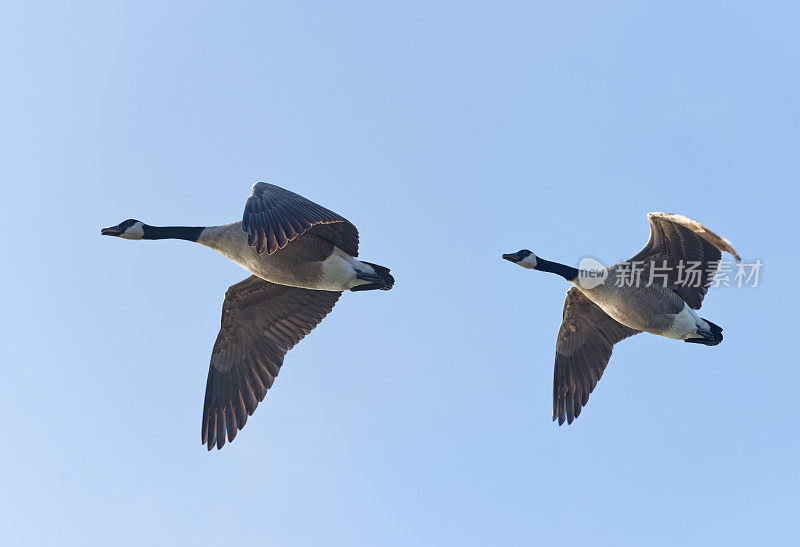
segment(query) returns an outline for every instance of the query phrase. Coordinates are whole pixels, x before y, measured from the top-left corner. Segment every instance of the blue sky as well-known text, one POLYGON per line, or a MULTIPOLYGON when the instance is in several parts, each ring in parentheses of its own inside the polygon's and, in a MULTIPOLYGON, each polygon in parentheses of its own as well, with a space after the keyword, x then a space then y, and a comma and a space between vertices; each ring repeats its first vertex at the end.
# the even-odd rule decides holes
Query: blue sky
POLYGON ((718 545, 793 542, 800 489, 795 323, 798 301, 790 286, 800 263, 795 252, 800 140, 797 3, 611 2, 63 3, 7 3, 0 18, 0 129, 1 231, 5 245, 2 383, 0 393, 7 438, 0 456, 0 529, 9 545, 261 544, 281 546, 422 545, 718 545), (362 258, 391 267, 398 283, 391 292, 346 293, 329 317, 289 354, 276 385, 232 445, 209 454, 199 442, 204 383, 225 289, 248 274, 209 250, 183 242, 131 242, 99 237, 98 229, 132 216, 153 224, 220 224, 239 219, 251 184, 259 179, 290 188, 346 216, 360 228, 362 258), (711 348, 643 335, 622 342, 578 422, 560 429, 550 421, 554 346, 567 284, 555 276, 515 268, 498 255, 527 246, 542 257, 574 265, 587 254, 609 262, 632 256, 648 240, 647 211, 681 212, 728 237, 743 257, 765 262, 760 288, 711 290, 701 314, 725 328, 725 343, 711 348))

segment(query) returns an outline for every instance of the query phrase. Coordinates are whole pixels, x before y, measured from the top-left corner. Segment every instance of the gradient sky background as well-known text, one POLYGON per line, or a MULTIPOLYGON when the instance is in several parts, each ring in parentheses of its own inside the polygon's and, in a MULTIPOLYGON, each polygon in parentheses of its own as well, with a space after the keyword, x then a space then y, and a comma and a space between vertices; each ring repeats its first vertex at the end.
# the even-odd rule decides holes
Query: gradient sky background
POLYGON ((796 541, 800 490, 796 338, 797 206, 800 175, 800 8, 796 2, 572 2, 68 3, 6 2, 0 17, 0 179, 4 267, 3 360, 0 399, 6 439, 0 458, 0 528, 6 545, 269 545, 282 546, 779 544, 796 541), (347 293, 321 326, 289 353, 276 385, 232 445, 209 454, 200 443, 201 412, 208 365, 225 289, 248 274, 212 251, 183 242, 128 242, 99 236, 99 229, 132 216, 153 224, 221 224, 239 219, 251 184, 260 179, 292 189, 344 215, 360 227, 362 258, 390 266, 398 282, 392 292, 347 293), (567 284, 558 277, 513 267, 498 255, 527 246, 542 257, 575 265, 586 254, 610 262, 631 256, 647 241, 647 211, 681 212, 730 238, 743 257, 765 262, 759 289, 712 289, 701 314, 725 327, 725 343, 712 348, 641 335, 621 343, 585 411, 573 426, 559 428, 550 421, 555 339, 567 284))

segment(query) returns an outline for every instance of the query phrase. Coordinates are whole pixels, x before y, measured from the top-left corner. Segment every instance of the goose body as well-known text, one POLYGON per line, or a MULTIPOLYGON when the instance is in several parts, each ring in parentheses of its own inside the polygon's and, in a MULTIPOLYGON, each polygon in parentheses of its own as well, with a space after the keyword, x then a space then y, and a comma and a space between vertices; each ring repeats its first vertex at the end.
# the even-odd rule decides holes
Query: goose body
MULTIPOLYGON (((702 321, 673 290, 660 286, 640 287, 616 287, 607 281, 600 286, 591 288, 582 288, 579 283, 573 283, 579 291, 607 314, 621 324, 636 330, 643 331, 669 338, 682 340, 689 336, 694 336, 697 326, 702 321)), ((609 278, 614 277, 612 272, 609 278)))
POLYGON ((221 327, 213 349, 207 382, 202 425, 202 440, 209 450, 235 438, 275 380, 287 352, 316 326, 331 310, 343 291, 387 290, 392 288, 394 281, 387 268, 358 260, 358 232, 354 225, 339 215, 299 195, 274 185, 258 182, 246 202, 243 220, 219 226, 195 227, 157 227, 132 219, 102 230, 101 234, 129 239, 182 239, 195 242, 214 250, 251 273, 250 277, 228 288, 223 305, 221 327))
POLYGON ((248 243, 248 236, 243 230, 243 223, 241 221, 221 226, 205 227, 196 242, 212 249, 261 279, 283 285, 316 290, 343 291, 369 282, 358 278, 359 272, 376 273, 372 266, 356 259, 322 237, 306 233, 299 236, 289 245, 275 250, 272 254, 257 254, 248 243))
POLYGON ((572 284, 566 295, 562 321, 557 338, 554 379, 553 420, 570 423, 578 416, 608 364, 614 344, 639 332, 648 332, 662 337, 713 346, 723 341, 722 328, 696 314, 713 279, 722 251, 730 253, 739 261, 739 256, 729 242, 696 221, 681 215, 665 213, 649 213, 650 233, 648 244, 633 258, 597 272, 589 272, 541 259, 526 249, 502 257, 525 268, 557 273, 572 284), (638 276, 630 283, 624 282, 624 275, 638 269, 638 276))

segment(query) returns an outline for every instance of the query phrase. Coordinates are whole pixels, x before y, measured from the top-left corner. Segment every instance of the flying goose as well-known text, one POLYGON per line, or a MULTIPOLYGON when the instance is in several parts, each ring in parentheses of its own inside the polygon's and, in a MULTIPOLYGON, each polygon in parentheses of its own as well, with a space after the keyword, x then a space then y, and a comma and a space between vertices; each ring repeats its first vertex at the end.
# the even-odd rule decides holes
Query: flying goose
POLYGON ((395 282, 388 268, 357 259, 359 238, 357 228, 343 217, 299 195, 274 185, 258 181, 246 202, 242 221, 220 226, 196 227, 156 227, 131 218, 100 233, 125 239, 184 239, 209 247, 254 274, 226 290, 222 311, 221 327, 213 348, 206 388, 202 425, 202 441, 211 450, 214 445, 220 450, 227 440, 232 441, 272 385, 282 365, 285 354, 317 325, 331 310, 343 291, 389 290, 395 282))
POLYGON ((553 396, 553 421, 570 423, 577 418, 607 366, 615 343, 643 331, 669 338, 707 345, 717 345, 723 340, 722 328, 698 315, 694 310, 698 310, 716 272, 722 250, 741 260, 728 240, 719 236, 696 221, 679 214, 653 212, 648 214, 650 239, 643 249, 631 259, 597 271, 587 271, 542 259, 525 249, 501 257, 522 267, 558 274, 574 286, 567 291, 560 328, 557 336, 553 396))

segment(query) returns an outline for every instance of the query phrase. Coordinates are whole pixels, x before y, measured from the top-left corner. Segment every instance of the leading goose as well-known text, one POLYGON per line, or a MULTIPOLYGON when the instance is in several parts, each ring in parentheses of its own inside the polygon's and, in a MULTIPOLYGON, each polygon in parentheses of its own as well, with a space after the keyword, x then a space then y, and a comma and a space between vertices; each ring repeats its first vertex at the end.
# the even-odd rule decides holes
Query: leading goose
POLYGON ((213 348, 206 389, 202 425, 202 440, 210 451, 215 444, 218 449, 235 438, 275 380, 287 352, 307 334, 329 313, 344 290, 357 291, 392 288, 394 281, 388 268, 357 259, 359 236, 355 226, 339 215, 299 195, 274 185, 258 182, 252 186, 252 194, 246 202, 242 221, 220 226, 198 227, 155 227, 131 218, 100 233, 127 239, 180 239, 192 241, 212 249, 254 274, 227 289, 223 305, 221 327, 213 348))
POLYGON ((741 260, 728 240, 719 236, 696 221, 682 215, 654 212, 648 214, 650 239, 643 249, 631 259, 602 270, 591 272, 542 259, 525 249, 501 257, 522 267, 558 274, 574 285, 566 294, 562 322, 557 336, 553 396, 553 421, 571 423, 578 416, 604 371, 615 343, 643 331, 669 338, 707 345, 717 345, 723 340, 722 328, 696 314, 713 279, 723 250, 741 260))

